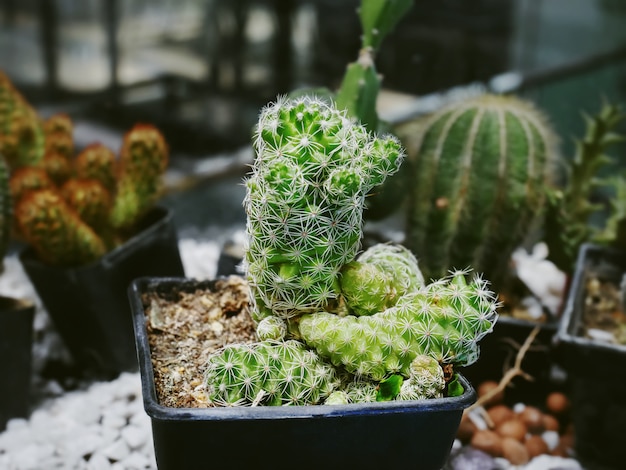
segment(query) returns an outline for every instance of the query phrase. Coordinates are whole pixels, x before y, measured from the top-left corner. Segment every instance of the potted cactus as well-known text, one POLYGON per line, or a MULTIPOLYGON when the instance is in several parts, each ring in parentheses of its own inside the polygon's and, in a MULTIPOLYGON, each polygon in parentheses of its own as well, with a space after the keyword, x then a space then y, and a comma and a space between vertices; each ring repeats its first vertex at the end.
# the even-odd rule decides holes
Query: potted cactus
MULTIPOLYGON (((4 379, 0 380, 0 433, 4 429, 8 420, 15 417, 25 417, 29 410, 29 402, 32 364, 31 363, 33 332, 33 323, 35 308, 33 303, 25 299, 14 298, 2 295, 0 299, 0 354, 5 358, 0 365, 0 376, 4 379)), ((0 153, 0 260, 4 259, 9 241, 11 226, 11 203, 8 180, 8 168, 0 153)))
MULTIPOLYGON (((154 302, 153 294, 172 299, 199 288, 194 280, 145 278, 134 281, 129 292, 134 321, 146 411, 151 416, 158 468, 202 468, 206 462, 203 441, 236 459, 236 465, 283 469, 292 465, 307 468, 416 464, 425 469, 440 469, 449 453, 463 410, 476 399, 470 384, 455 369, 478 360, 478 341, 491 330, 496 319, 497 300, 484 281, 462 270, 427 285, 411 252, 400 245, 378 244, 360 253, 364 202, 368 191, 398 170, 404 153, 395 137, 373 135, 329 102, 305 95, 297 98, 279 99, 261 112, 254 140, 256 159, 246 184, 247 240, 245 258, 246 303, 256 340, 245 342, 226 334, 215 341, 202 366, 192 374, 198 389, 205 398, 204 409, 168 407, 161 391, 156 390, 155 377, 171 366, 180 374, 167 385, 176 394, 176 383, 185 369, 159 362, 156 356, 157 342, 167 320, 165 311, 154 302), (271 452, 282 460, 259 458, 275 445, 273 435, 292 441, 271 452)), ((187 344, 199 336, 197 330, 192 337, 176 336, 176 344, 187 344)), ((198 292, 194 305, 212 304, 198 292)), ((224 279, 207 286, 216 291, 223 286, 224 279)))
POLYGON ((4 75, 0 75, 0 147, 6 154, 10 169, 10 187, 13 203, 13 222, 8 224, 16 239, 27 247, 20 253, 20 260, 56 327, 80 369, 105 376, 114 375, 124 370, 137 370, 131 321, 126 298, 126 289, 131 280, 142 275, 183 275, 183 270, 171 213, 163 208, 154 206, 159 194, 160 182, 168 161, 168 148, 160 132, 151 125, 138 124, 125 135, 119 157, 103 145, 94 143, 75 156, 72 120, 66 115, 55 115, 43 122, 4 75))

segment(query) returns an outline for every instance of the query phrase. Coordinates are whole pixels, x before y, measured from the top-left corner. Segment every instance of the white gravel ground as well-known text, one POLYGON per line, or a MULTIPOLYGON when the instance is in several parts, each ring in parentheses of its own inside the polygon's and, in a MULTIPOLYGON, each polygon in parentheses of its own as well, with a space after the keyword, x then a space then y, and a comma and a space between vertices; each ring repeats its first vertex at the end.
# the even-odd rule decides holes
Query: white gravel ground
MULTIPOLYGON (((51 330, 49 320, 17 259, 10 255, 5 261, 5 271, 0 278, 0 294, 36 299, 38 305, 35 328, 38 340, 33 352, 33 360, 37 401, 29 418, 11 420, 4 432, 0 434, 0 470, 117 470, 156 469, 149 419, 143 409, 139 374, 125 373, 115 380, 108 382, 94 382, 79 384, 76 391, 67 392, 57 382, 40 380, 36 376, 46 357, 55 356, 62 357, 66 353, 58 337, 51 330)), ((210 278, 215 277, 220 248, 216 243, 181 239, 180 244, 181 255, 187 277, 210 278)), ((523 470, 574 469, 580 468, 575 461, 541 456, 525 466, 523 470)), ((504 462, 497 462, 504 468, 504 462)))

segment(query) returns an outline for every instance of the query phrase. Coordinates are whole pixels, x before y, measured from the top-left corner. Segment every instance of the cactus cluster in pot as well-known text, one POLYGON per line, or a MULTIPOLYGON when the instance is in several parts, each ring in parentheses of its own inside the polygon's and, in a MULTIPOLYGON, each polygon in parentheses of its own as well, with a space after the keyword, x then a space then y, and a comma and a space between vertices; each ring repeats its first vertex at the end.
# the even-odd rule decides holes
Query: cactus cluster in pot
MULTIPOLYGON (((124 135, 119 156, 102 144, 94 143, 75 155, 72 120, 67 115, 59 114, 44 120, 40 118, 4 75, 0 75, 0 150, 6 155, 10 170, 10 191, 13 203, 13 223, 8 222, 16 237, 32 247, 38 258, 46 264, 67 267, 81 266, 97 260, 106 253, 122 243, 138 229, 137 225, 159 196, 161 180, 168 161, 168 146, 158 129, 149 124, 137 124, 124 135)), ((8 198, 3 198, 2 205, 7 205, 8 198)))
POLYGON ((329 102, 307 95, 297 98, 280 98, 262 110, 254 138, 256 158, 246 184, 247 240, 245 266, 259 342, 249 345, 229 345, 210 355, 205 376, 209 399, 216 405, 265 405, 347 403, 379 400, 432 398, 454 393, 455 382, 450 368, 473 363, 479 356, 478 340, 491 331, 496 319, 497 300, 483 279, 469 276, 469 271, 455 271, 437 281, 425 283, 414 255, 401 245, 377 244, 360 253, 362 217, 367 192, 397 171, 405 155, 396 137, 374 135, 329 102))

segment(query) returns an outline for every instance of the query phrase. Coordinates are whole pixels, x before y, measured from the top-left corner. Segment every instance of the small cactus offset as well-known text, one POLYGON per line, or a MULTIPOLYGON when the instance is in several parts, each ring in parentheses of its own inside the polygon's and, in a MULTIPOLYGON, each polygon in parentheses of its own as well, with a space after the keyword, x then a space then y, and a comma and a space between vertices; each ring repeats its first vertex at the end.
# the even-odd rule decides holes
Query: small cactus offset
POLYGON ((205 378, 209 399, 213 403, 223 406, 239 406, 262 405, 272 406, 317 404, 330 395, 339 384, 334 368, 320 359, 315 352, 306 349, 302 343, 293 340, 282 342, 268 341, 246 345, 230 345, 209 356, 205 378))
POLYGON ((545 202, 545 186, 550 182, 552 166, 556 156, 554 149, 555 138, 543 115, 527 102, 514 97, 483 95, 445 108, 435 113, 418 136, 417 156, 410 162, 409 174, 413 182, 407 219, 406 245, 418 256, 422 271, 427 279, 439 278, 454 267, 469 266, 493 280, 504 279, 510 255, 527 234, 535 217, 541 213, 545 202))
POLYGON ((77 179, 94 179, 100 181, 107 190, 113 193, 116 183, 116 157, 113 151, 101 143, 95 143, 88 146, 77 155, 73 163, 73 168, 77 179))
POLYGON ((416 290, 424 284, 424 280, 415 257, 409 250, 400 245, 384 244, 376 244, 365 251, 354 261, 345 265, 341 273, 340 283, 342 296, 351 313, 355 315, 370 315, 384 310, 394 305, 400 297, 409 292, 416 290))
POLYGON ((360 245, 363 206, 367 192, 397 170, 403 158, 402 149, 394 137, 373 137, 362 126, 351 121, 333 106, 313 97, 306 96, 292 99, 280 99, 263 110, 259 120, 254 143, 256 158, 251 175, 246 182, 247 191, 244 203, 247 216, 246 274, 252 288, 258 319, 270 313, 285 318, 306 312, 332 309, 340 294, 339 280, 341 267, 355 258, 360 245))
POLYGON ((6 75, 0 71, 0 152, 6 160, 11 169, 26 165, 33 165, 40 161, 44 154, 45 146, 45 141, 43 125, 35 111, 15 88, 6 75))
POLYGON ((142 124, 137 124, 125 135, 119 161, 119 170, 117 175, 118 185, 111 214, 111 223, 116 229, 125 230, 132 228, 134 223, 153 205, 159 194, 162 175, 167 166, 169 156, 167 144, 159 131, 153 126, 142 124))
POLYGON ((15 214, 20 233, 33 248, 43 262, 53 265, 68 266, 87 263, 97 260, 105 254, 106 248, 103 242, 90 227, 81 220, 78 215, 69 206, 56 190, 50 188, 26 193, 16 205, 15 214))
POLYGON ((435 398, 442 398, 445 385, 444 373, 438 361, 432 357, 425 355, 419 355, 411 362, 409 378, 403 381, 397 400, 417 400, 435 398))
POLYGON ((302 340, 336 365, 345 367, 350 373, 380 381, 392 373, 410 377, 411 362, 419 355, 429 355, 441 363, 463 366, 471 364, 477 360, 479 354, 478 341, 491 330, 497 318, 495 294, 488 289, 485 281, 475 277, 469 284, 465 279, 466 272, 455 272, 449 277, 424 286, 417 291, 402 296, 394 307, 370 316, 339 316, 327 313, 304 315, 299 319, 298 328, 302 340))

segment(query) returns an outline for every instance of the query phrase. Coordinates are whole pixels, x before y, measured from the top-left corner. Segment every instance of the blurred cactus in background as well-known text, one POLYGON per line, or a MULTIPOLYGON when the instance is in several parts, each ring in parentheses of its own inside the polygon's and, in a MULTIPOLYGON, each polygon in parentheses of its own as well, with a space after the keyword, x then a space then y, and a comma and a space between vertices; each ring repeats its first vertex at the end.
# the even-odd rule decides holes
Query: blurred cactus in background
POLYGON ((549 248, 548 258, 565 272, 572 272, 580 246, 584 243, 592 241, 609 245, 626 246, 626 180, 623 175, 619 176, 614 174, 607 176, 602 174, 614 161, 606 153, 610 147, 616 143, 624 140, 624 136, 616 133, 616 127, 624 118, 624 111, 617 105, 605 104, 598 113, 592 116, 585 115, 586 128, 584 138, 576 140, 576 155, 568 162, 566 180, 563 188, 549 190, 548 197, 548 210, 545 222, 545 240, 549 248), (608 188, 614 191, 610 205, 608 219, 603 229, 592 224, 590 218, 596 212, 602 210, 601 205, 592 203, 593 192, 599 188, 608 188))
POLYGON ((450 269, 470 266, 489 279, 500 281, 505 278, 511 253, 517 248, 533 227, 533 221, 543 213, 546 185, 550 185, 556 156, 555 145, 556 137, 542 114, 528 102, 515 97, 484 95, 443 108, 432 115, 420 134, 415 136, 418 150, 414 158, 408 161, 411 184, 406 233, 406 244, 418 257, 422 271, 427 279, 440 278, 450 269))
MULTIPOLYGON (((142 218, 155 202, 159 194, 162 176, 168 163, 168 147, 161 133, 151 125, 137 124, 124 137, 119 158, 109 149, 98 143, 88 146, 75 156, 72 119, 67 115, 59 114, 42 121, 4 75, 0 74, 0 149, 9 155, 10 179, 8 183, 14 210, 13 221, 8 223, 18 237, 31 246, 41 261, 49 264, 63 266, 78 266, 93 262, 134 234, 142 218)), ((2 198, 3 205, 9 199, 2 198)))
POLYGON ((33 165, 37 163, 43 158, 45 147, 45 141, 43 124, 35 111, 15 88, 6 75, 0 71, 0 152, 6 160, 10 168, 15 168, 26 165, 33 165))
POLYGON ((11 235, 12 227, 12 202, 9 181, 9 171, 8 166, 1 153, 0 154, 0 273, 3 269, 3 260, 7 250, 11 235))

